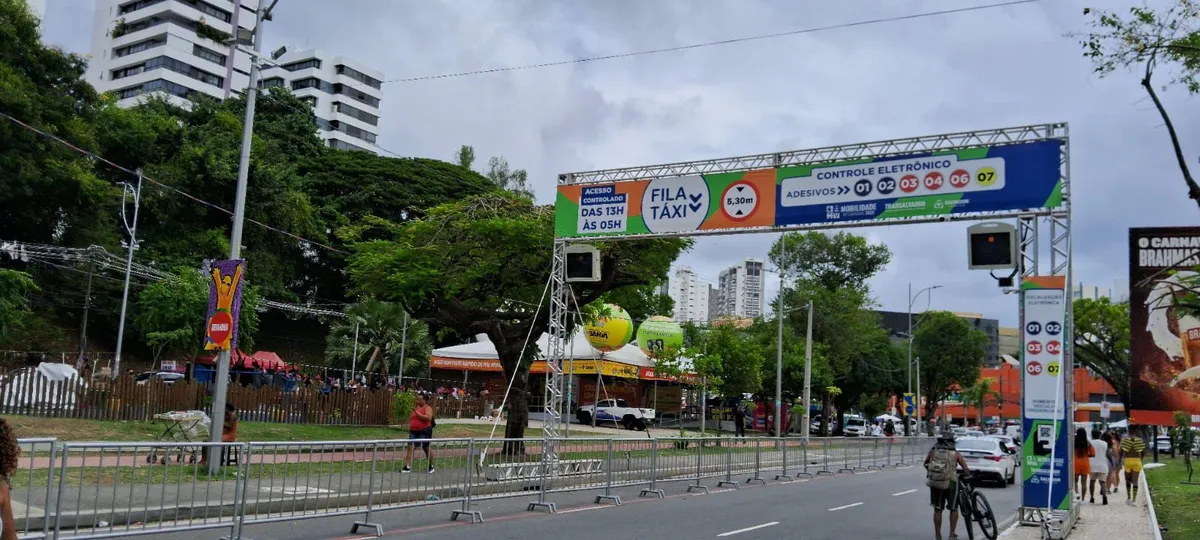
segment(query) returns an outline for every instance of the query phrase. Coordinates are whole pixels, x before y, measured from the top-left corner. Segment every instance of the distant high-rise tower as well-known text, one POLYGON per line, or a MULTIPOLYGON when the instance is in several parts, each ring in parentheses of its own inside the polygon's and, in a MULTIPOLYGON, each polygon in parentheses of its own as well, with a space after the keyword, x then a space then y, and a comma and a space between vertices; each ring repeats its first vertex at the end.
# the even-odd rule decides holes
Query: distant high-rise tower
POLYGON ((706 323, 709 319, 709 285, 700 281, 695 273, 690 267, 684 266, 678 268, 668 281, 667 291, 674 303, 673 319, 681 323, 687 322, 706 323))
POLYGON ((100 92, 115 92, 120 106, 130 106, 139 102, 140 95, 155 94, 165 96, 168 101, 184 106, 200 95, 224 100, 231 91, 240 91, 248 85, 250 64, 247 54, 237 54, 234 42, 248 44, 257 21, 258 0, 97 0, 94 15, 90 60, 86 78, 100 92))
POLYGON ((719 316, 725 316, 755 318, 763 316, 765 310, 764 287, 764 261, 759 258, 749 258, 744 261, 721 272, 718 279, 719 299, 718 306, 720 311, 719 316))
POLYGON ((327 55, 318 49, 284 53, 277 61, 281 66, 263 70, 262 87, 286 86, 313 107, 318 126, 318 134, 330 147, 348 150, 362 150, 379 154, 380 150, 376 143, 379 132, 382 73, 344 57, 327 55))

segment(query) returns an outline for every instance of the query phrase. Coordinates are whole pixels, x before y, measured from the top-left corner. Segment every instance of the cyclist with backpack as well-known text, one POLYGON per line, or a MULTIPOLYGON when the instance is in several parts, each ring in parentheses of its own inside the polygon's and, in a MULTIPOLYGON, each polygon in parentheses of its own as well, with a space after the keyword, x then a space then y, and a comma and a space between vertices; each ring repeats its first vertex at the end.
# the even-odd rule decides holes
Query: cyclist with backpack
POLYGON ((970 471, 963 457, 956 451, 953 432, 944 429, 926 457, 924 464, 927 471, 927 485, 930 489, 931 505, 934 509, 933 516, 936 540, 942 540, 941 529, 943 510, 950 510, 949 540, 957 540, 956 530, 959 517, 958 504, 958 492, 956 468, 961 467, 965 475, 969 475, 970 471))

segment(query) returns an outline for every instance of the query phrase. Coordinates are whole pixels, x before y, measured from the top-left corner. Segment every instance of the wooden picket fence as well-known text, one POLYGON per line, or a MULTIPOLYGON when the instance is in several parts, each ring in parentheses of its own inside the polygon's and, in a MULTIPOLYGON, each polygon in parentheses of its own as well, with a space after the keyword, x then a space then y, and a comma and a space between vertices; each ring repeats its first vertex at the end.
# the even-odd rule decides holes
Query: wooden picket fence
MULTIPOLYGON (((112 381, 75 379, 55 382, 16 371, 0 376, 0 414, 101 420, 138 421, 152 420, 155 414, 186 410, 203 410, 211 414, 210 387, 200 383, 180 381, 170 384, 155 380, 140 385, 129 375, 112 381)), ((392 405, 396 391, 363 389, 353 392, 339 389, 323 392, 317 388, 301 386, 289 391, 270 386, 255 387, 231 384, 226 401, 236 406, 240 420, 248 421, 328 425, 396 425, 408 419, 396 419, 392 405)), ((471 417, 484 414, 485 404, 477 399, 435 399, 434 404, 438 418, 471 417)))

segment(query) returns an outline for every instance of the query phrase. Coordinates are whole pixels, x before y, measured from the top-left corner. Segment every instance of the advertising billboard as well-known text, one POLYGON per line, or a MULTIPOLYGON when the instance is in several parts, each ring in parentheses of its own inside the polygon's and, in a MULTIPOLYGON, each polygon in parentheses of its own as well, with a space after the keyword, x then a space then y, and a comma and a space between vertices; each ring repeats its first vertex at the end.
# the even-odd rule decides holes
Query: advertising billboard
POLYGON ((240 312, 245 264, 245 260, 226 260, 206 261, 205 270, 209 277, 210 290, 205 328, 205 350, 234 350, 237 345, 237 329, 240 312))
POLYGON ((808 225, 998 211, 1011 211, 1058 208, 1062 203, 1060 140, 965 148, 927 153, 725 173, 559 186, 556 204, 556 236, 579 237, 679 233, 808 225))
POLYGON ((1065 327, 1066 305, 1065 277, 1061 276, 1024 277, 1021 286, 1024 330, 1022 344, 1022 433, 1025 439, 1022 445, 1022 506, 1063 510, 1069 509, 1071 488, 1069 443, 1070 439, 1065 374, 1072 372, 1065 363, 1063 342, 1070 333, 1065 327))
POLYGON ((1130 297, 1131 419, 1134 424, 1173 425, 1173 411, 1185 411, 1192 414, 1194 423, 1200 423, 1200 313, 1186 308, 1185 302, 1195 303, 1187 289, 1200 286, 1200 227, 1172 227, 1168 228, 1131 228, 1129 238, 1130 297))

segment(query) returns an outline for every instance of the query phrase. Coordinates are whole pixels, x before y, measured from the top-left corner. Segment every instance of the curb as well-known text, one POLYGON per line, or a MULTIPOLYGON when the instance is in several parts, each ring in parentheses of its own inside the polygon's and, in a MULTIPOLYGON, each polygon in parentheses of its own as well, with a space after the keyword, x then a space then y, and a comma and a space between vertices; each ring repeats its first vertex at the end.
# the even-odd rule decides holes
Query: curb
POLYGON ((1147 506, 1149 513, 1151 533, 1152 537, 1156 540, 1162 540, 1162 533, 1158 521, 1152 495, 1144 472, 1139 477, 1139 488, 1145 493, 1147 506))

